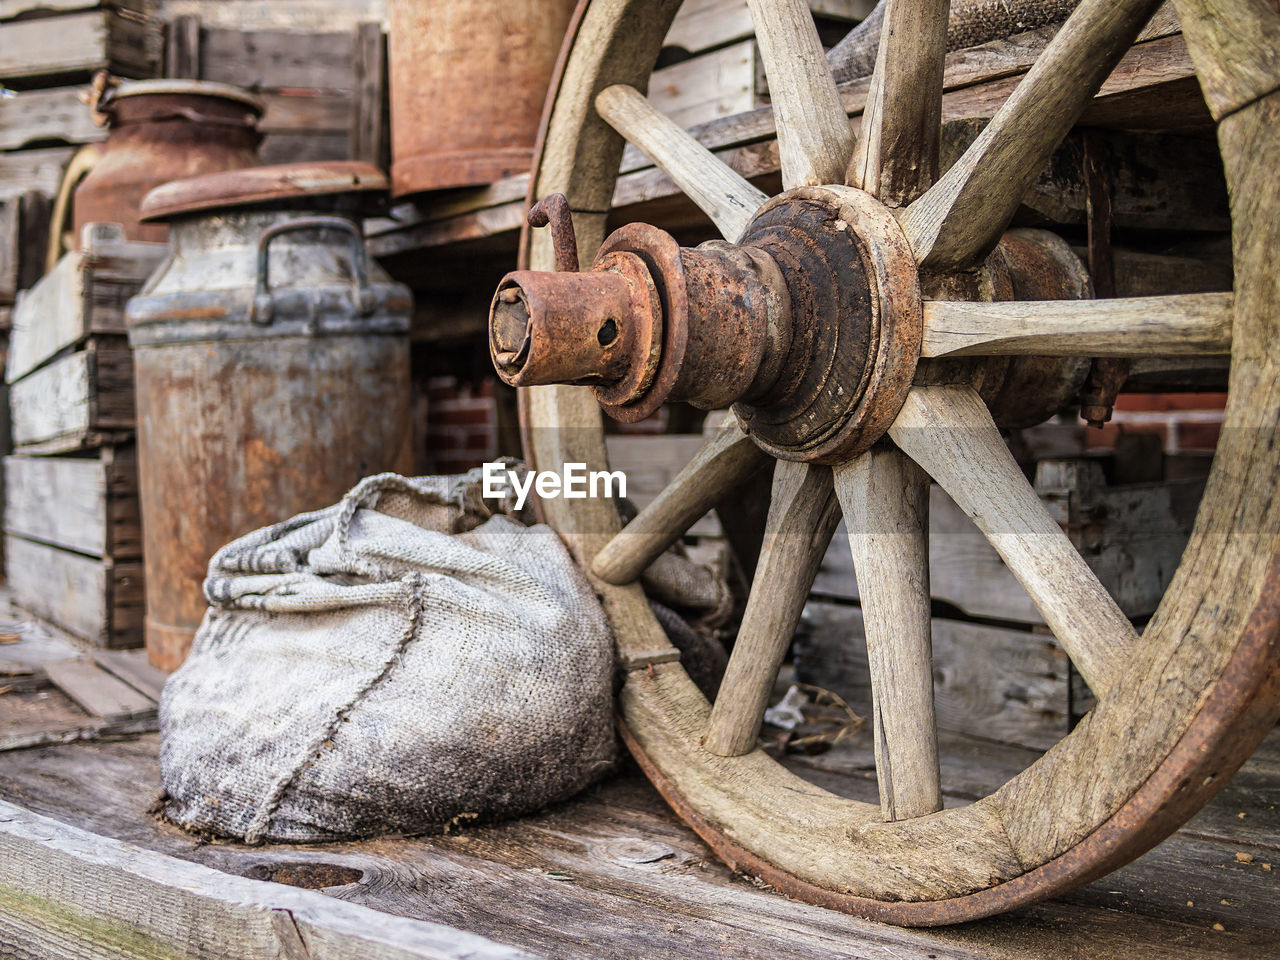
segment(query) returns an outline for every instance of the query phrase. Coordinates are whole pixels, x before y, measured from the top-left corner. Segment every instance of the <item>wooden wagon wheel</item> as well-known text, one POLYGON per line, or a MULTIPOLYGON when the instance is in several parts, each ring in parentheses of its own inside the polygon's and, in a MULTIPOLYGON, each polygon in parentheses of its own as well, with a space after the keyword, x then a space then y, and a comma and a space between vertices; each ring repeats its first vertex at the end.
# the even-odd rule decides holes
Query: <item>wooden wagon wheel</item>
MULTIPOLYGON (((814 385, 859 395, 822 407, 829 422, 798 426, 739 381, 730 391, 759 445, 729 425, 621 535, 615 508, 605 500, 546 500, 542 509, 596 579, 614 630, 625 681, 619 700, 624 741, 672 806, 729 864, 797 897, 895 923, 929 925, 987 916, 1088 881, 1130 860, 1171 832, 1214 794, 1276 720, 1280 698, 1280 569, 1277 565, 1280 457, 1280 277, 1269 258, 1280 243, 1280 17, 1271 0, 1178 0, 1176 5, 1217 130, 1232 200, 1236 293, 1125 301, 976 304, 993 275, 989 259, 1023 193, 1157 6, 1160 0, 1084 0, 977 140, 935 183, 947 0, 891 0, 861 136, 856 145, 804 0, 752 0, 750 6, 772 96, 785 193, 771 201, 654 109, 641 93, 678 2, 651 0, 586 0, 578 8, 547 115, 531 193, 567 195, 586 264, 602 239, 625 136, 649 155, 713 220, 726 238, 757 244, 713 249, 707 270, 737 271, 753 305, 728 312, 766 342, 741 363, 770 364, 800 337, 825 343, 802 354, 828 371, 814 385), (1221 442, 1189 546, 1155 617, 1139 637, 1037 499, 1007 450, 978 389, 996 366, 927 359, 948 354, 1099 356, 1229 353, 1230 389, 1221 442), (1096 707, 1057 745, 989 797, 942 811, 932 707, 925 503, 926 471, 968 512, 1017 576, 1099 699, 1096 707), (761 711, 836 518, 836 501, 848 520, 872 667, 880 806, 845 800, 797 778, 755 747, 761 711), (634 579, 647 562, 749 473, 764 448, 777 458, 764 547, 732 660, 714 706, 691 683, 634 579), (856 287, 863 306, 847 304, 824 270, 856 287), (823 255, 813 264, 783 234, 823 255)), ((582 380, 592 347, 643 335, 650 347, 626 396, 634 408, 639 384, 677 379, 661 357, 715 354, 726 339, 694 328, 695 315, 716 313, 709 282, 657 235, 632 230, 609 244, 608 274, 626 279, 633 302, 622 332, 582 319, 585 347, 557 381, 582 380)), ((548 385, 522 391, 528 452, 539 468, 606 463, 598 400, 585 386, 548 385)), ((515 280, 494 301, 520 307, 492 328, 493 350, 507 376, 533 360, 516 322, 537 306, 515 280)), ((551 239, 539 230, 526 237, 525 262, 537 271, 554 268, 551 239)))

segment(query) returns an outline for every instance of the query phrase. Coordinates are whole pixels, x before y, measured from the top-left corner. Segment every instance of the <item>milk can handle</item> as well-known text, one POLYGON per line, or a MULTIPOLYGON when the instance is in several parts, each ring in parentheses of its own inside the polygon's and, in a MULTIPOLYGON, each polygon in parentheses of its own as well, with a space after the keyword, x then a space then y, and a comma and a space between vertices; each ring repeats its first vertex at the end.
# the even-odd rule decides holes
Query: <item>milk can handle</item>
POLYGON ((257 273, 254 297, 250 312, 250 321, 264 325, 272 322, 274 306, 269 279, 269 246, 272 240, 283 234, 298 231, 332 229, 346 232, 351 238, 351 259, 355 282, 353 296, 358 313, 365 315, 374 310, 374 297, 369 287, 367 273, 367 257, 361 232, 355 223, 344 218, 319 216, 299 218, 272 225, 262 232, 258 242, 257 273))

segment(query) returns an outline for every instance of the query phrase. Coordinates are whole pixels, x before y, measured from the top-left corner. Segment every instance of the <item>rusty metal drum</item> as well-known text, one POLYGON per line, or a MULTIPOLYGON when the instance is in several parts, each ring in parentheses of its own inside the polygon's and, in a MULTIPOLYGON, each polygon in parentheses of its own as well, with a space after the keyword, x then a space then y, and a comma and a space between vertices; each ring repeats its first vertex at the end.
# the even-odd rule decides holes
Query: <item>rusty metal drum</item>
POLYGON ((125 82, 104 91, 94 108, 110 129, 101 157, 75 190, 73 206, 74 242, 78 245, 84 224, 95 222, 121 222, 128 240, 164 242, 168 228, 163 222, 142 223, 139 211, 144 196, 155 186, 192 176, 253 166, 258 163, 257 149, 261 138, 256 126, 265 109, 261 100, 243 89, 224 83, 168 79, 125 82))
POLYGON ((389 55, 393 193, 398 197, 434 189, 484 184, 529 170, 545 97, 575 4, 574 0, 467 0, 445 3, 434 0, 390 0, 389 55))
POLYGON ((207 176, 158 188, 144 201, 143 215, 169 222, 170 254, 126 311, 135 360, 140 481, 147 585, 146 645, 150 661, 168 671, 183 661, 206 608, 202 586, 209 559, 220 546, 252 530, 335 502, 363 476, 408 468, 409 460, 409 289, 393 281, 366 254, 357 216, 372 197, 386 196, 386 176, 369 165, 344 162, 271 167, 207 176))

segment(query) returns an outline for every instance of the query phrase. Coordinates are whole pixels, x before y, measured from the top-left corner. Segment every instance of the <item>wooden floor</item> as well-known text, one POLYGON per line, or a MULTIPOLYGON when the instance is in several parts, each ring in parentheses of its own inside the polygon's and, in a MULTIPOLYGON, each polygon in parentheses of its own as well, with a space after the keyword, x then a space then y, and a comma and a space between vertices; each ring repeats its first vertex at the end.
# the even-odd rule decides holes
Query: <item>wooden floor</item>
MULTIPOLYGON (((1280 958, 1280 737, 1273 735, 1212 805, 1176 836, 1132 865, 1067 897, 991 920, 936 930, 900 930, 802 904, 732 874, 669 811, 628 761, 616 775, 569 803, 519 821, 424 839, 391 839, 334 845, 249 847, 198 840, 148 813, 159 792, 156 734, 115 742, 88 742, 0 752, 0 798, 58 821, 240 876, 284 880, 380 911, 443 923, 546 958, 826 958, 837 956, 933 960, 956 958, 1280 958)), ((958 804, 984 793, 1035 756, 1029 751, 951 737, 942 742, 948 803, 958 804)), ((795 763, 822 785, 863 799, 875 799, 870 746, 865 738, 795 763)))

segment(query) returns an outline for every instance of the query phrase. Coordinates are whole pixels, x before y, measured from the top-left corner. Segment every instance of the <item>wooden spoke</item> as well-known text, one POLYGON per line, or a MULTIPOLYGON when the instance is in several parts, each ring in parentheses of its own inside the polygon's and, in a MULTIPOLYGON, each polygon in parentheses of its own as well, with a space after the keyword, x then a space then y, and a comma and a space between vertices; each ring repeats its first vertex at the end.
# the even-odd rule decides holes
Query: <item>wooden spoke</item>
POLYGON ((632 582, 664 551, 709 510, 766 463, 770 458, 744 434, 735 420, 730 420, 719 430, 660 494, 596 554, 591 571, 606 582, 620 585, 632 582))
POLYGON ((778 460, 774 474, 774 482, 764 542, 740 630, 712 712, 703 746, 707 751, 722 756, 743 756, 755 747, 763 715, 780 666, 788 648, 809 591, 839 519, 830 468, 778 460))
POLYGON ((613 128, 647 155, 711 218, 726 240, 735 240, 741 235, 752 215, 767 198, 765 194, 723 163, 678 124, 659 111, 635 88, 625 85, 613 85, 600 92, 595 101, 597 111, 613 128))
POLYGON ((906 205, 926 190, 938 176, 941 107, 949 0, 888 0, 876 64, 862 120, 862 130, 848 174, 848 184, 862 188, 893 208, 906 205))
POLYGON ((776 124, 783 183, 785 188, 843 182, 853 147, 854 137, 806 0, 747 0, 767 77, 776 124))
POLYGON ((922 816, 942 809, 933 691, 927 533, 929 478, 898 449, 876 448, 835 469, 835 487, 842 506, 861 599, 874 706, 875 757, 882 812, 888 821, 922 816))
POLYGON ((924 302, 922 357, 1027 355, 1097 357, 1133 357, 1230 354, 1233 307, 1232 293, 1197 294, 1102 300, 1031 301, 990 303, 935 301, 924 302))
POLYGON ((926 470, 976 523, 1032 599, 1052 631, 1098 697, 1105 698, 1138 648, 1135 630, 1036 495, 1009 452, 985 405, 971 387, 946 385, 913 388, 890 434, 893 441, 926 470))
POLYGON ((1111 71, 1131 45, 1162 0, 1083 0, 1012 94, 968 150, 939 181, 903 212, 902 223, 920 266, 941 270, 960 268, 979 261, 998 241, 1028 187, 1111 71))

